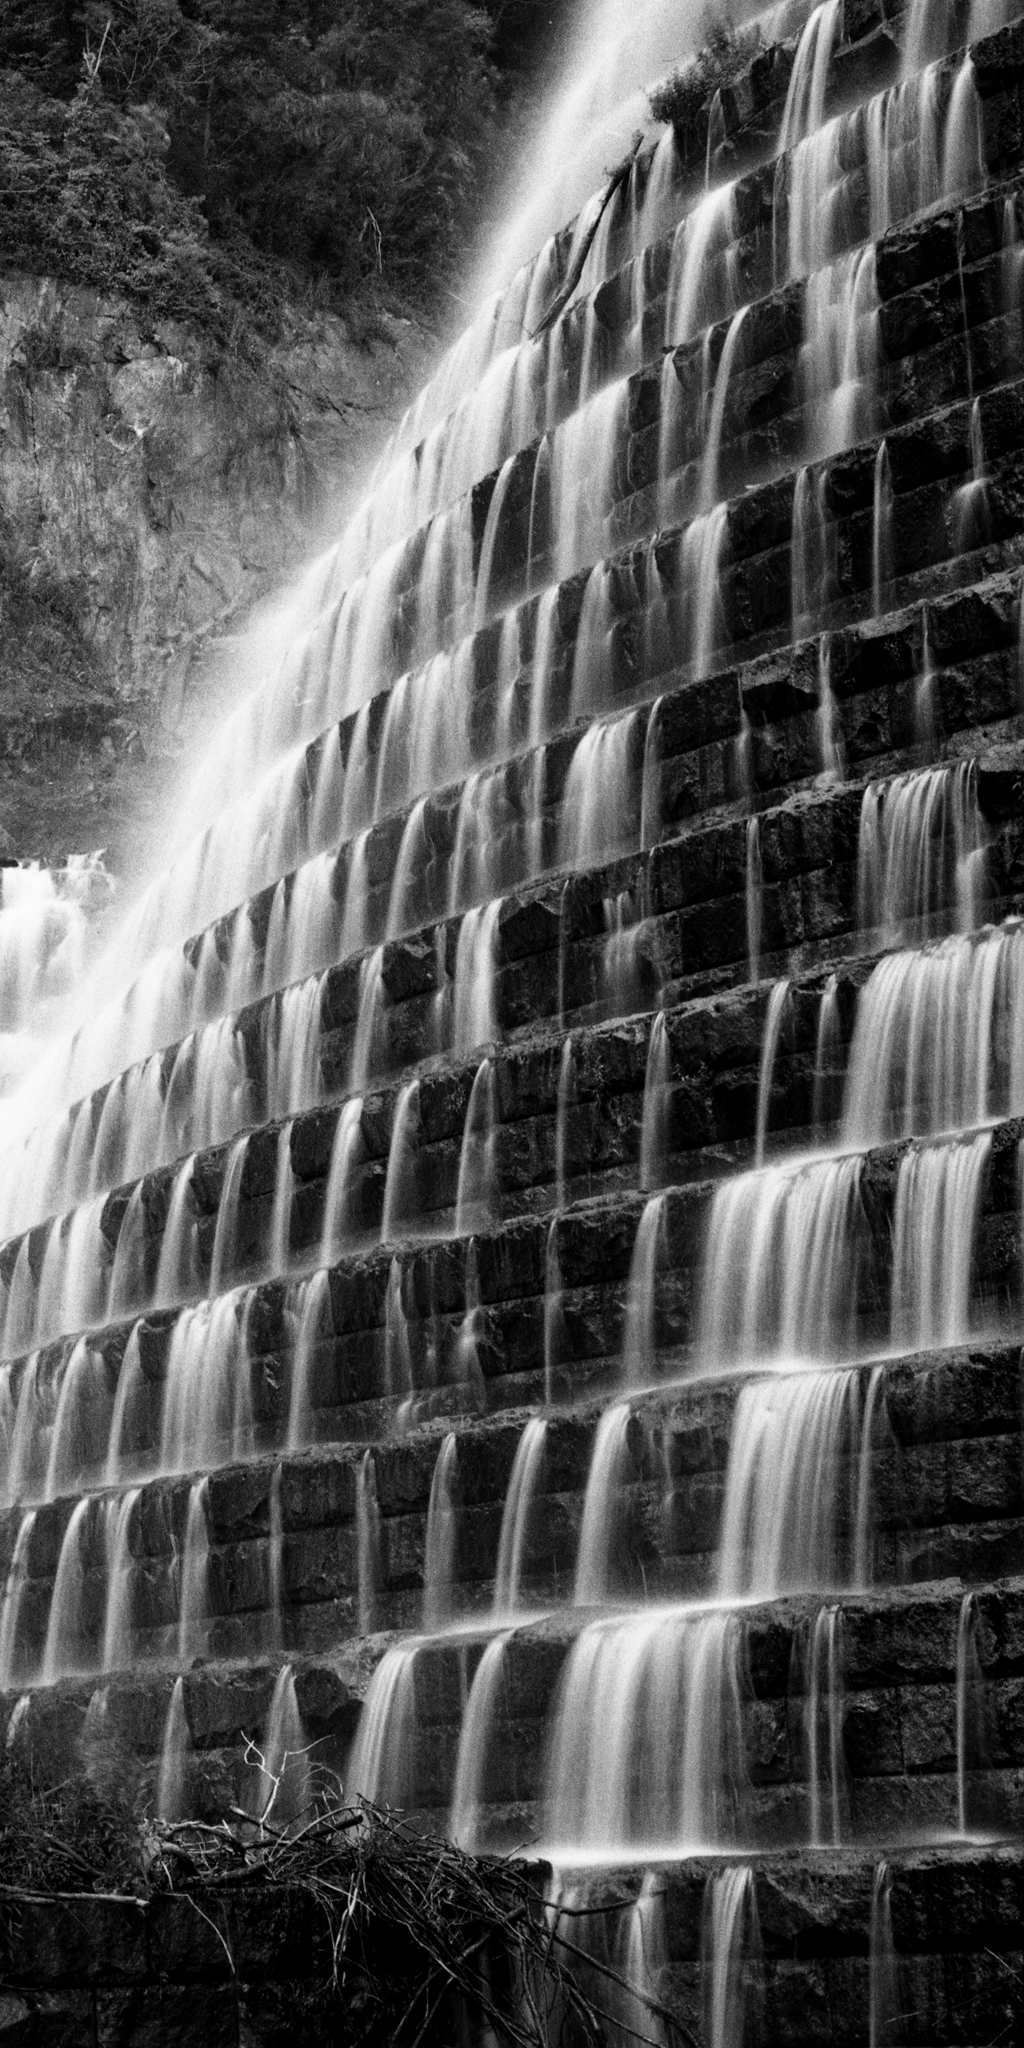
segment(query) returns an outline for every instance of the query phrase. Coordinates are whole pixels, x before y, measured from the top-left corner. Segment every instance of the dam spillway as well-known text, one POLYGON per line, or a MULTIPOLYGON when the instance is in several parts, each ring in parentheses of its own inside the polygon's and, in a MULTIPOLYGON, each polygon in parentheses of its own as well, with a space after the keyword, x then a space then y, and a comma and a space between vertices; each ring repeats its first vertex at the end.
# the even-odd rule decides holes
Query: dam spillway
MULTIPOLYGON (((719 2048, 752 2038, 977 2044, 1021 2024, 1024 1501, 1021 1400, 1024 1089, 1024 12, 1007 1, 795 0, 738 27, 720 81, 642 144, 601 215, 571 294, 600 194, 489 301, 399 428, 361 508, 291 601, 277 672, 233 713, 199 765, 174 854, 95 963, 72 958, 74 1029, 52 1036, 3 1105, 0 1189, 0 1682, 9 1738, 43 1760, 103 1730, 138 1761, 168 1818, 261 1799, 247 1737, 272 1771, 307 1744, 347 1785, 478 1848, 531 1847, 554 1867, 554 1903, 614 1902, 613 1960, 719 2048)), ((11 876, 2 896, 19 1028, 29 1013, 15 927, 36 884, 11 876)), ((46 958, 81 941, 70 894, 36 906, 46 958)))

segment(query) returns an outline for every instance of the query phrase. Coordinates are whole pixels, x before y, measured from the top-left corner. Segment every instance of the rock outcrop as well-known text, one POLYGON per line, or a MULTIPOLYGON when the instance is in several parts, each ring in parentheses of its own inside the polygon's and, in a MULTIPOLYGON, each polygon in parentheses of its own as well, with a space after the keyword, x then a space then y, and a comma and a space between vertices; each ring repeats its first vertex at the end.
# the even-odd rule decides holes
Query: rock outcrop
POLYGON ((216 674, 216 647, 335 523, 427 360, 430 338, 410 321, 381 316, 374 337, 357 344, 337 317, 294 315, 290 334, 276 346, 227 354, 194 329, 141 316, 131 305, 47 278, 8 275, 0 280, 0 810, 9 850, 70 849, 70 832, 118 843, 148 781, 177 750, 216 674))

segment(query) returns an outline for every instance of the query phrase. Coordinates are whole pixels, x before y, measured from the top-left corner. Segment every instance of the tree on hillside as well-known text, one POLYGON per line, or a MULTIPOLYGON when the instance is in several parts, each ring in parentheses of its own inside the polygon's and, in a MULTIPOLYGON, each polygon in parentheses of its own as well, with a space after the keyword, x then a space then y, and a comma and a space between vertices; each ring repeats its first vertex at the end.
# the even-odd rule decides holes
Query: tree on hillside
POLYGON ((299 290, 344 307, 360 296, 427 305, 446 280, 493 157, 500 81, 492 55, 494 35, 513 68, 526 60, 529 0, 516 0, 515 35, 509 40, 508 0, 493 0, 494 16, 464 0, 311 0, 7 0, 0 23, 0 262, 60 273, 103 286, 117 282, 149 303, 171 304, 183 263, 193 272, 186 311, 236 299, 253 312, 299 290))

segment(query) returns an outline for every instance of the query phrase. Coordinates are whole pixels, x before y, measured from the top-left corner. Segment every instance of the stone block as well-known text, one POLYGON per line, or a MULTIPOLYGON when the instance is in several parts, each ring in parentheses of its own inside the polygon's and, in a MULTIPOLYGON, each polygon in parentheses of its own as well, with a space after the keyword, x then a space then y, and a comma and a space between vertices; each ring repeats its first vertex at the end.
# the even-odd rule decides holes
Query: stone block
POLYGON ((0 1966, 7 1984, 42 1991, 64 1986, 79 1988, 101 1985, 142 1985, 148 1968, 146 1910, 142 1904, 126 1906, 86 1895, 72 1900, 19 1900, 17 1912, 9 1911, 0 1927, 0 1966))
POLYGON ((76 1991, 51 1992, 27 1990, 22 1993, 0 1992, 0 2041, 4 2048, 95 2048, 95 2019, 92 1993, 76 1991))
POLYGON ((216 1986, 167 1986, 148 1985, 132 1991, 100 1991, 96 1998, 96 2048, 192 2048, 198 2037, 206 2048, 237 2048, 238 2033, 235 1989, 216 1986))

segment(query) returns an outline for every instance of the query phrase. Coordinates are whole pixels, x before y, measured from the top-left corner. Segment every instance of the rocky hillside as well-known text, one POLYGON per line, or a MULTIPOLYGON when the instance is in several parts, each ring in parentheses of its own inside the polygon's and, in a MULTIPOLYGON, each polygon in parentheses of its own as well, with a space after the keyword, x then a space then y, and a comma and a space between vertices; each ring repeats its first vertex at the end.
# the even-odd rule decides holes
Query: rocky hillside
POLYGON ((564 12, 563 0, 394 2, 384 21, 370 0, 287 0, 242 14, 217 0, 112 0, 111 6, 12 0, 0 17, 0 852, 126 847, 127 817, 166 776, 167 757, 193 737, 218 664, 210 654, 333 522, 396 413, 422 380, 433 329, 448 327, 459 252, 503 168, 564 12))
POLYGON ((13 851, 66 850, 122 839, 128 797, 159 781, 168 757, 184 742, 211 685, 211 655, 256 599, 314 544, 333 505, 344 499, 418 376, 431 338, 413 320, 378 315, 375 338, 356 344, 337 315, 290 321, 287 335, 258 362, 223 350, 194 327, 147 318, 127 301, 36 276, 0 277, 0 824, 13 851))

